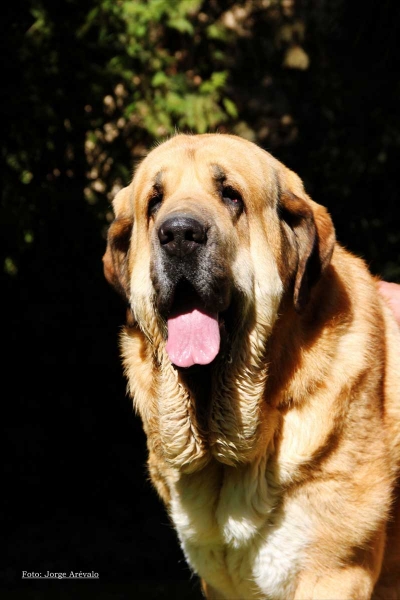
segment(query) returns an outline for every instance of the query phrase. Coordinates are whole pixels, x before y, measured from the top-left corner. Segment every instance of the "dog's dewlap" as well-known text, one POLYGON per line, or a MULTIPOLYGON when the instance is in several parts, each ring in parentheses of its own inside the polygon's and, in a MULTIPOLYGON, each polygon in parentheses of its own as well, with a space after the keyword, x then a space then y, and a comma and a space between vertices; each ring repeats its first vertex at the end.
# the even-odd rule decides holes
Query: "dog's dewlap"
POLYGON ((178 367, 190 367, 196 364, 203 365, 211 363, 218 353, 220 345, 220 334, 217 313, 209 314, 197 309, 192 310, 172 316, 168 319, 168 339, 166 347, 171 362, 178 367))

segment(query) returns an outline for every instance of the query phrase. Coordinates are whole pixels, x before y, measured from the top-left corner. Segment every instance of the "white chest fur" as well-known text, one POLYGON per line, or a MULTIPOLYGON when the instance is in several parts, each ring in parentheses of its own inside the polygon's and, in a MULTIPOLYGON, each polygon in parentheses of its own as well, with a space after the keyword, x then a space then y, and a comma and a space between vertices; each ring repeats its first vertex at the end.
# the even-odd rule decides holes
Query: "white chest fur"
POLYGON ((302 551, 310 541, 309 520, 294 501, 284 507, 280 506, 280 498, 267 471, 265 459, 260 459, 257 463, 235 468, 214 464, 195 474, 179 477, 172 491, 171 515, 179 536, 187 561, 195 571, 229 600, 248 600, 266 598, 277 600, 287 600, 293 595, 297 574, 302 562, 302 551))

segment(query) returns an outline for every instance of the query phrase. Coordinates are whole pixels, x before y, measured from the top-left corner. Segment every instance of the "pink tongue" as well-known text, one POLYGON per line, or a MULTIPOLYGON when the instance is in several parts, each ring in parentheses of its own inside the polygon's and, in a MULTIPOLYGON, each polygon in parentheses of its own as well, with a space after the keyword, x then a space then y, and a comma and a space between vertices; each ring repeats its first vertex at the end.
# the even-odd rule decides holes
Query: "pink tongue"
POLYGON ((219 331, 218 318, 216 313, 208 315, 196 309, 191 310, 191 311, 177 315, 168 319, 168 339, 166 347, 171 362, 175 365, 181 367, 189 367, 195 364, 205 365, 210 363, 218 353, 220 344, 220 335, 219 331))

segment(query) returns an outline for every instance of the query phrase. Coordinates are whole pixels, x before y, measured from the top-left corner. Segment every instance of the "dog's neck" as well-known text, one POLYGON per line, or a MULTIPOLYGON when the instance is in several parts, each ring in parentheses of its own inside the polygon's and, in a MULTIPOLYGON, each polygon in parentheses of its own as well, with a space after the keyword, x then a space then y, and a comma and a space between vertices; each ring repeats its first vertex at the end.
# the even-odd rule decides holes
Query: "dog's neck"
POLYGON ((270 405, 284 410, 296 404, 298 398, 306 398, 322 383, 329 372, 336 346, 344 332, 346 332, 353 316, 350 307, 349 299, 334 267, 330 266, 313 290, 308 304, 302 313, 297 313, 289 295, 283 298, 279 312, 285 318, 278 318, 267 342, 266 353, 269 369, 265 392, 265 398, 270 405), (326 346, 324 339, 329 332, 330 343, 326 346))

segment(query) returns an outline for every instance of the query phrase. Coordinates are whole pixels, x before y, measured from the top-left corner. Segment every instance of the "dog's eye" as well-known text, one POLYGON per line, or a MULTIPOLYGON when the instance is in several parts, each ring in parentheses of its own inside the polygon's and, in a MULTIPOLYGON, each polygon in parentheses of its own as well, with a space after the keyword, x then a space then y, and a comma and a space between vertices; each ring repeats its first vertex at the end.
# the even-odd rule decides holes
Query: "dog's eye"
POLYGON ((230 186, 224 186, 222 190, 222 199, 227 205, 231 206, 237 210, 241 210, 243 207, 243 201, 241 196, 239 192, 230 186))
POLYGON ((163 198, 163 194, 160 190, 159 192, 155 192, 151 198, 150 199, 148 206, 148 213, 149 217, 155 215, 159 209, 161 205, 163 198))

